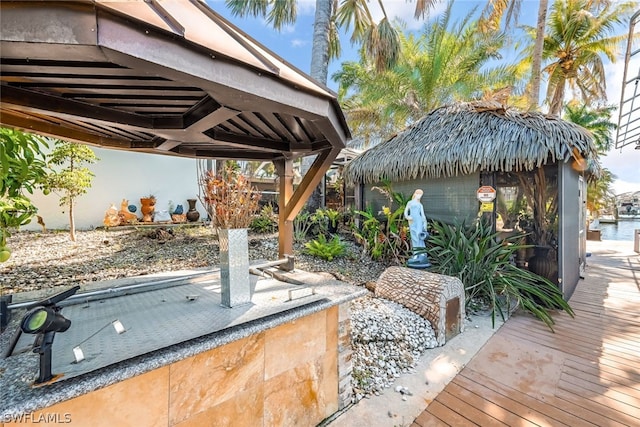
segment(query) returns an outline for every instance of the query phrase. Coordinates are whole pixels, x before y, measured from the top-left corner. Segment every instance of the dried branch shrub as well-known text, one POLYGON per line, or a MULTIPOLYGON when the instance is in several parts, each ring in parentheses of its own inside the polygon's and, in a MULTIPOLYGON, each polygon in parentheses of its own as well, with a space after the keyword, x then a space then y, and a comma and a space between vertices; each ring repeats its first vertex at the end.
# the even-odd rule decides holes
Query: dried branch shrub
POLYGON ((204 203, 210 215, 213 227, 226 229, 243 228, 248 228, 259 209, 259 201, 262 195, 251 183, 247 178, 231 167, 226 167, 221 174, 215 175, 210 171, 203 172, 200 183, 204 196, 204 203))

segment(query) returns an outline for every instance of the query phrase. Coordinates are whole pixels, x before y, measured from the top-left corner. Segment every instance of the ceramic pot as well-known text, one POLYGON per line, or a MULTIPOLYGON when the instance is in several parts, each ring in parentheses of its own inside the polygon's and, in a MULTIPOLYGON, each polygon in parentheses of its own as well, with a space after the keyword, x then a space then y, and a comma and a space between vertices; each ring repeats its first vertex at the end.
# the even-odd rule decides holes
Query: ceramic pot
POLYGON ((534 256, 528 260, 528 269, 532 272, 548 279, 555 283, 558 279, 553 277, 553 270, 554 270, 552 261, 549 257, 549 251, 551 248, 547 246, 536 246, 534 249, 534 256))
POLYGON ((189 205, 189 209, 187 213, 186 212, 186 217, 189 222, 193 222, 198 221, 200 217, 200 213, 196 210, 196 205, 197 199, 187 199, 187 201, 189 205))

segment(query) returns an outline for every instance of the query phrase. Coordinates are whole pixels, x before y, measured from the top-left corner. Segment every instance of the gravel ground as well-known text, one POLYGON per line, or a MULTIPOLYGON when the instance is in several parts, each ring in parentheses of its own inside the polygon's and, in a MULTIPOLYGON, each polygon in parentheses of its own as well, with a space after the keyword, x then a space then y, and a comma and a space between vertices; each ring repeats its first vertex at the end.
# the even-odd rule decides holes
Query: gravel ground
MULTIPOLYGON (((68 231, 30 232, 24 231, 16 233, 7 240, 12 253, 11 258, 0 266, 0 285, 4 294, 68 286, 155 273, 217 266, 219 262, 219 250, 215 234, 210 227, 184 227, 163 228, 119 228, 104 230, 78 231, 76 242, 71 242, 68 231)), ((361 247, 344 235, 344 239, 348 246, 348 254, 330 262, 304 254, 302 244, 295 244, 296 268, 307 271, 323 271, 332 273, 339 279, 352 284, 361 285, 369 281, 375 281, 386 266, 363 255, 361 247)), ((263 235, 249 233, 249 260, 276 260, 278 253, 277 234, 263 235)))
MULTIPOLYGON (((70 241, 69 233, 61 231, 15 233, 8 241, 12 254, 11 258, 0 266, 0 295, 31 291, 57 291, 56 288, 155 273, 213 267, 219 265, 219 250, 216 236, 210 227, 135 228, 131 227, 106 230, 78 231, 76 242, 70 241)), ((425 349, 436 347, 435 335, 429 323, 416 314, 393 302, 369 296, 353 301, 351 313, 353 357, 352 382, 354 389, 353 402, 371 395, 379 394, 403 373, 409 373, 425 349)), ((327 261, 304 254, 302 244, 295 244, 295 268, 311 272, 320 271, 332 273, 337 279, 354 285, 367 286, 376 281, 387 265, 371 260, 348 235, 341 235, 347 246, 347 255, 327 261)), ((278 245, 277 234, 261 235, 249 233, 249 260, 277 260, 278 245)))

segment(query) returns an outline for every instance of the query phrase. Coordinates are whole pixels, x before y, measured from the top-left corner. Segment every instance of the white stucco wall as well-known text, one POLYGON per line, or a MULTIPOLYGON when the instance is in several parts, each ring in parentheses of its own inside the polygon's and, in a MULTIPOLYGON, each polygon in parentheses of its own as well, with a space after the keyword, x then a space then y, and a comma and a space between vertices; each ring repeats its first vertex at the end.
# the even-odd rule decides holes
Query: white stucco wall
MULTIPOLYGON (((95 164, 89 166, 95 175, 88 193, 78 198, 75 210, 76 229, 80 230, 94 228, 103 225, 105 211, 114 203, 119 210, 123 197, 138 207, 136 214, 141 218, 139 198, 151 194, 155 195, 157 200, 156 210, 168 210, 169 200, 175 205, 182 204, 186 212, 188 206, 186 199, 198 197, 198 189, 196 160, 168 156, 92 148, 100 160, 95 164)), ((69 229, 68 213, 59 206, 59 199, 54 193, 44 196, 40 191, 29 197, 38 208, 38 214, 43 217, 48 229, 69 229)), ((29 230, 41 230, 34 217, 31 223, 22 228, 29 230)), ((198 201, 197 208, 203 219, 205 210, 198 201)))

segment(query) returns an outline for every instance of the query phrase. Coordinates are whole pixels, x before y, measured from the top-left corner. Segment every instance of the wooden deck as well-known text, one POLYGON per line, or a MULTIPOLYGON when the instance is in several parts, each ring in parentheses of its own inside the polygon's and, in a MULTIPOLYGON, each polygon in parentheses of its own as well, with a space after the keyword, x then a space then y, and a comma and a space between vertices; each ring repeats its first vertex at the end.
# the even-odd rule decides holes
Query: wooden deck
POLYGON ((466 366, 426 408, 415 420, 411 427, 444 426, 640 426, 640 264, 638 255, 625 248, 621 251, 599 249, 597 243, 593 255, 588 261, 587 277, 580 282, 570 302, 576 314, 574 319, 564 313, 554 315, 556 322, 554 334, 541 322, 525 314, 517 314, 506 322, 466 366))

